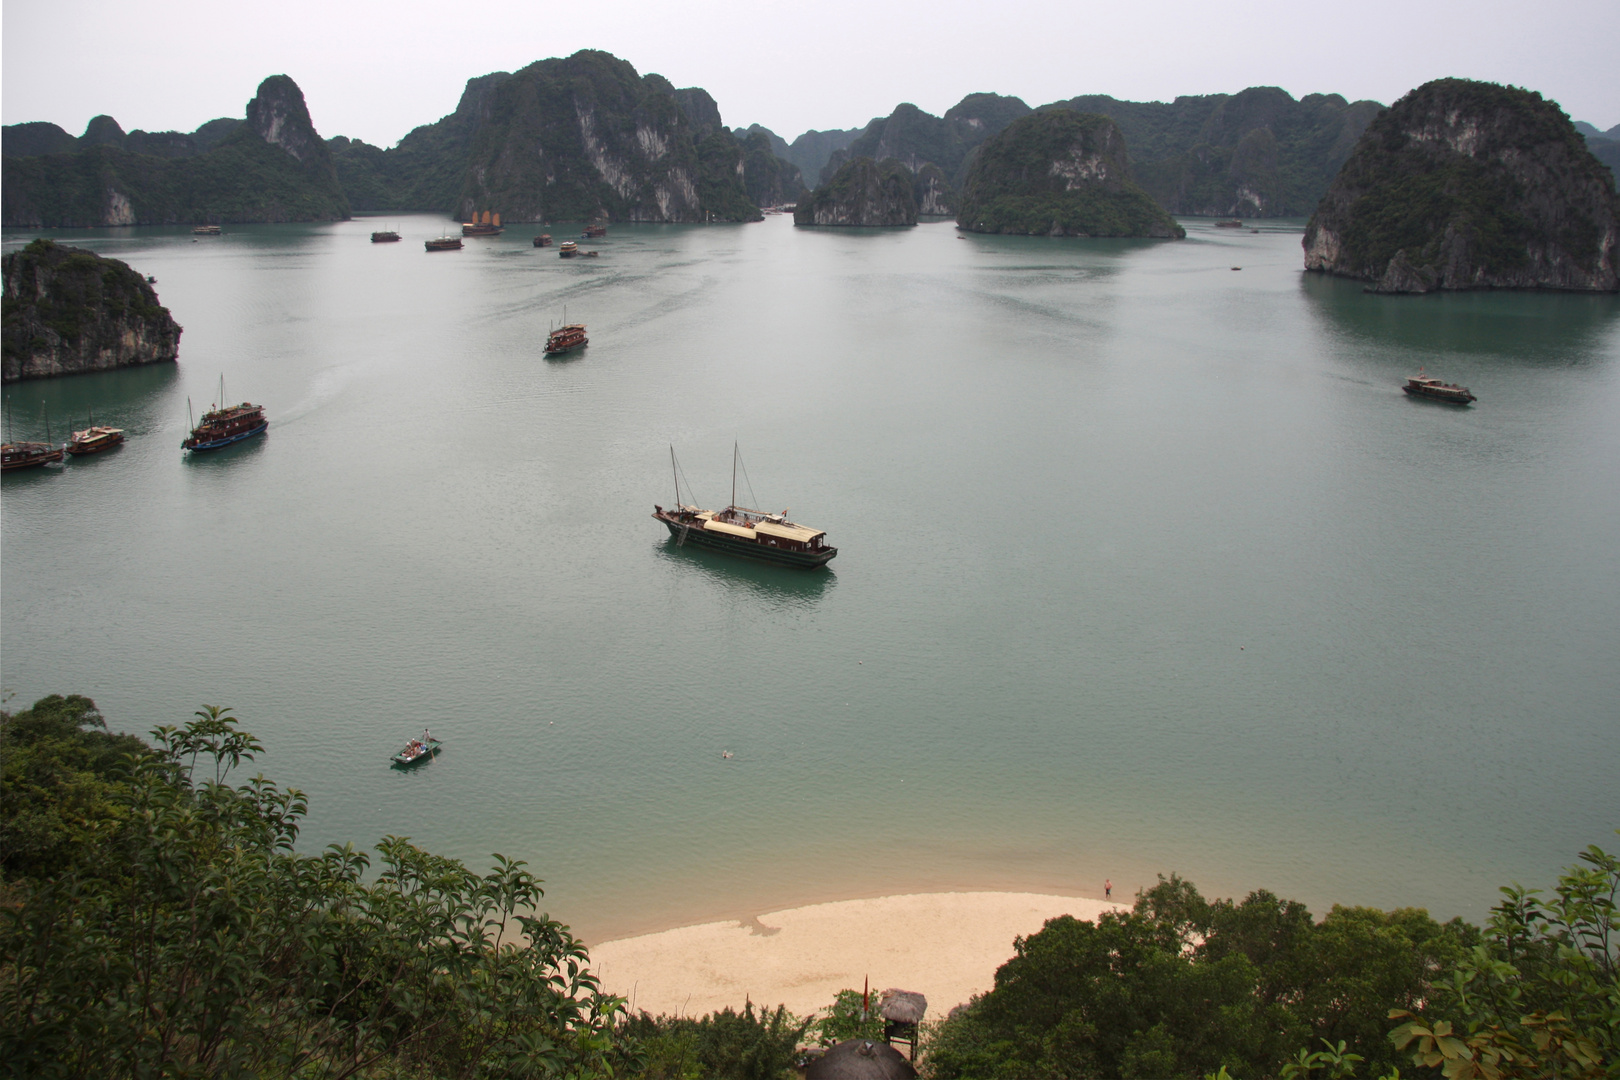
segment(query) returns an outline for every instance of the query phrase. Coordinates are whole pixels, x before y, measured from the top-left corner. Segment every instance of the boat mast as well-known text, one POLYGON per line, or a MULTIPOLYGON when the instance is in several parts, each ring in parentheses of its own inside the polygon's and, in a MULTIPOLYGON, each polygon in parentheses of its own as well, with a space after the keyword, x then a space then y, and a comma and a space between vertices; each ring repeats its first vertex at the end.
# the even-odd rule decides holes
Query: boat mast
POLYGON ((672 464, 672 474, 674 479, 676 496, 675 505, 676 510, 679 511, 681 506, 680 501, 678 467, 676 463, 675 453, 671 444, 670 449, 672 464))
POLYGON ((191 400, 188 395, 187 401, 188 403, 188 432, 194 431, 195 427, 191 400))
POLYGON ((734 510, 736 506, 736 492, 735 483, 737 467, 738 445, 734 439, 734 454, 733 475, 732 494, 731 505, 734 510))

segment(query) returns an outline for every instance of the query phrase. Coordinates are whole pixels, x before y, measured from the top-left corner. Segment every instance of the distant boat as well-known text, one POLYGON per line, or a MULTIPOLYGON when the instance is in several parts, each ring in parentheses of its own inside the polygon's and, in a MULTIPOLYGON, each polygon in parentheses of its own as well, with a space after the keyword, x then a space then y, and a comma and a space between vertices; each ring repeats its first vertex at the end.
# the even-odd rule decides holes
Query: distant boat
POLYGON ((473 221, 462 224, 462 236, 494 236, 499 235, 504 231, 500 223, 500 215, 486 210, 480 216, 475 213, 473 221))
POLYGON ((397 231, 389 230, 371 232, 371 243, 379 243, 396 242, 401 239, 400 235, 397 231))
POLYGON ((655 504, 655 518, 665 524, 678 546, 691 542, 729 554, 795 567, 812 568, 823 566, 838 554, 838 549, 826 544, 824 531, 788 521, 786 511, 776 514, 736 506, 735 500, 736 467, 740 457, 734 445, 733 501, 723 511, 715 512, 680 503, 679 470, 671 447, 672 468, 676 476, 677 506, 669 511, 655 504))
POLYGON ((570 352, 588 345, 585 324, 565 324, 550 331, 544 349, 546 355, 558 355, 570 352))
POLYGON ((426 251, 431 252, 438 251, 459 250, 463 248, 463 243, 461 237, 441 236, 440 238, 428 239, 425 243, 426 251))
POLYGON ((196 235, 207 235, 212 236, 217 235, 221 235, 222 231, 221 226, 217 225, 201 225, 193 227, 192 232, 196 235))
POLYGON ((582 238, 591 239, 597 239, 604 238, 607 234, 607 225, 596 224, 594 225, 587 225, 582 235, 582 238))
POLYGON ((402 750, 391 759, 395 767, 408 768, 421 764, 429 760, 439 752, 443 743, 430 735, 426 727, 421 737, 409 740, 402 750))
MULTIPOLYGON (((244 402, 238 405, 210 407, 182 444, 183 449, 195 452, 216 450, 264 433, 269 425, 262 406, 244 402)), ((224 382, 221 376, 220 397, 224 399, 224 382)), ((191 403, 188 397, 188 421, 191 403)))
POLYGON ((559 256, 563 258, 570 258, 579 254, 578 249, 578 244, 574 241, 570 240, 562 242, 559 248, 559 256))
POLYGON ((1241 228, 1243 224, 1241 220, 1235 219, 1214 222, 1216 228, 1241 228))
POLYGON ((551 246, 553 242, 553 237, 549 234, 541 234, 533 238, 533 247, 542 247, 551 246))
POLYGON ((1452 384, 1447 384, 1435 378, 1425 376, 1420 369, 1420 375, 1411 377, 1403 388, 1404 392, 1410 395, 1428 397, 1456 404, 1467 405, 1478 400, 1468 388, 1452 384))
POLYGON ((125 441, 124 429, 93 425, 93 414, 90 418, 92 423, 87 429, 73 432, 71 439, 65 447, 66 452, 75 456, 93 454, 118 446, 125 441))

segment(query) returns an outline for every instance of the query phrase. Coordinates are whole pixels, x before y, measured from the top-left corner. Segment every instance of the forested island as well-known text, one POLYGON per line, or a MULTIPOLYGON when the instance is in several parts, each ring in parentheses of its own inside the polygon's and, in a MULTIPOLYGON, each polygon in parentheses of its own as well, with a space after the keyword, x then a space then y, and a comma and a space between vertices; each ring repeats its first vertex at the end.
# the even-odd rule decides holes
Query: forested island
POLYGON ((1125 141, 1117 125, 1106 117, 1059 109, 1024 116, 981 145, 965 181, 957 224, 967 231, 1031 235, 1182 238, 1186 231, 1128 176, 1125 141))
POLYGON ((1371 281, 1378 292, 1407 293, 1480 288, 1549 288, 1585 291, 1620 291, 1617 258, 1620 253, 1620 201, 1612 177, 1562 111, 1533 91, 1459 79, 1442 79, 1413 90, 1371 124, 1309 222, 1304 239, 1306 268, 1371 281))
MULTIPOLYGON (((377 842, 374 857, 346 843, 311 854, 296 847, 308 804, 302 792, 244 772, 264 748, 225 707, 203 706, 187 724, 156 727, 148 740, 114 733, 88 697, 51 695, 0 721, 0 1055, 17 1076, 531 1077, 786 1080, 818 1049, 849 1039, 882 1039, 881 1022, 850 989, 813 1018, 744 1003, 700 1018, 632 1015, 591 974, 588 951, 566 927, 538 911, 543 891, 524 864, 499 857, 485 874, 391 836, 377 842)), ((1409 909, 1334 908, 1318 920, 1303 905, 1257 890, 1241 901, 1208 899, 1175 874, 1140 892, 1132 908, 1085 922, 1066 915, 1011 943, 993 988, 924 1030, 922 1068, 927 1077, 1117 1076, 1303 1080, 1419 1076, 1600 1080, 1620 1062, 1620 965, 1616 956, 1620 858, 1591 846, 1546 895, 1513 886, 1483 928, 1409 909)))
POLYGON ((182 329, 159 302, 151 283, 123 262, 41 237, 3 258, 3 382, 176 360, 182 329))
POLYGON ((24 124, 20 149, 44 151, 38 155, 16 155, 12 128, 6 129, 4 174, 0 184, 3 223, 8 226, 53 227, 336 220, 348 218, 351 209, 334 169, 330 152, 313 128, 301 91, 287 75, 265 78, 247 107, 245 121, 213 120, 192 134, 124 132, 110 116, 95 117, 82 138, 66 145, 67 134, 53 125, 24 124))

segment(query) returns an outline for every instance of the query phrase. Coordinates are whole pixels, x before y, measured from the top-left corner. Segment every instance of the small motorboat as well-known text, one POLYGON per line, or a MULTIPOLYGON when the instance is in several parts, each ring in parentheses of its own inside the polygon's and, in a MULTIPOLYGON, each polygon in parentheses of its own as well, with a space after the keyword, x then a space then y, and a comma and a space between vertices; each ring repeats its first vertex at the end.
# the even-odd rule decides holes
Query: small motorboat
POLYGON ((404 768, 414 767, 429 760, 438 753, 442 745, 441 741, 432 736, 426 728, 420 737, 409 740, 402 750, 391 759, 394 766, 404 768))

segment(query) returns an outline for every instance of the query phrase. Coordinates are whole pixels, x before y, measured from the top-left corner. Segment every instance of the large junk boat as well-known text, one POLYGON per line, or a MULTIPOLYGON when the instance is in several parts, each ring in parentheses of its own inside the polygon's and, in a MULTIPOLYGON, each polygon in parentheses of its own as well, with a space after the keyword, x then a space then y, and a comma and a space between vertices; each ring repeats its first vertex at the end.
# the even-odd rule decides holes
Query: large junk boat
POLYGON ((605 238, 607 234, 607 226, 602 224, 587 225, 582 235, 582 238, 589 239, 598 239, 605 238))
POLYGON ((563 354, 588 345, 585 324, 566 324, 550 331, 544 349, 546 355, 563 354))
POLYGON ((666 509, 656 503, 654 517, 665 524, 679 547, 691 542, 726 553, 788 566, 814 568, 824 566, 837 555, 838 549, 825 543, 825 531, 789 521, 785 511, 778 514, 737 506, 735 495, 736 467, 740 457, 734 446, 733 503, 717 513, 680 503, 680 472, 671 449, 672 469, 675 473, 677 501, 674 509, 666 509))
POLYGON ((377 243, 396 242, 401 239, 400 235, 397 231, 391 230, 380 230, 371 233, 371 243, 377 243))
POLYGON ((62 461, 64 457, 64 448, 53 443, 30 442, 6 443, 0 446, 0 471, 8 472, 62 461))
POLYGON ((205 236, 217 236, 222 234, 222 230, 221 226, 213 224, 206 224, 193 227, 192 232, 196 235, 205 236))
POLYGON ((1420 371, 1419 376, 1411 377, 1403 388, 1404 392, 1410 395, 1428 397, 1465 406, 1479 399, 1467 388, 1452 384, 1447 384, 1438 379, 1426 376, 1420 371))
POLYGON ((118 446, 126 440, 123 429, 94 425, 86 429, 73 432, 71 440, 65 447, 66 452, 77 456, 97 453, 118 446))
POLYGON ((427 252, 454 250, 462 250, 463 244, 461 237, 443 236, 439 238, 425 240, 425 247, 427 252))
POLYGON ((655 504, 654 517, 663 522, 679 546, 689 542, 732 554, 790 566, 810 568, 823 566, 837 555, 837 548, 825 544, 826 532, 788 521, 784 513, 775 514, 732 505, 717 513, 684 504, 669 510, 655 504))
POLYGON ((575 257, 578 253, 577 241, 563 241, 559 247, 559 256, 563 258, 575 257))
POLYGON ((553 242, 552 235, 543 233, 533 238, 533 247, 542 247, 551 246, 553 242))
MULTIPOLYGON (((216 450, 261 434, 267 430, 268 422, 264 415, 263 406, 244 402, 238 405, 211 407, 182 443, 184 449, 196 452, 216 450)), ((219 397, 224 400, 224 382, 222 377, 219 397)), ((191 404, 188 398, 188 415, 191 404)))
POLYGON ((481 215, 475 214, 473 221, 462 224, 462 236, 493 236, 500 235, 504 230, 500 223, 500 215, 486 210, 481 215))

